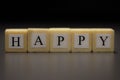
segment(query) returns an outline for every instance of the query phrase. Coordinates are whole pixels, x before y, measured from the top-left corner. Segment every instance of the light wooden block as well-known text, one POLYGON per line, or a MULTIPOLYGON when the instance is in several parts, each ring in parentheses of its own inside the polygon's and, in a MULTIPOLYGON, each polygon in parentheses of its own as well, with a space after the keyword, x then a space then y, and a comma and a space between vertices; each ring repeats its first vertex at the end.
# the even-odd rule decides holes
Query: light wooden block
POLYGON ((93 43, 93 52, 114 52, 114 30, 110 28, 105 28, 107 29, 104 28, 102 29, 93 29, 93 41, 92 39, 93 43))
POLYGON ((29 28, 28 31, 28 52, 49 52, 49 29, 41 28, 29 28))
POLYGON ((91 52, 92 46, 91 48, 92 44, 92 39, 91 41, 92 37, 91 33, 92 35, 92 30, 90 29, 79 28, 75 29, 71 29, 72 41, 71 45, 72 43, 72 52, 91 52))
POLYGON ((5 51, 8 52, 27 52, 27 29, 6 29, 5 32, 5 51))
POLYGON ((70 52, 71 50, 71 38, 70 29, 68 28, 50 28, 50 52, 70 52))

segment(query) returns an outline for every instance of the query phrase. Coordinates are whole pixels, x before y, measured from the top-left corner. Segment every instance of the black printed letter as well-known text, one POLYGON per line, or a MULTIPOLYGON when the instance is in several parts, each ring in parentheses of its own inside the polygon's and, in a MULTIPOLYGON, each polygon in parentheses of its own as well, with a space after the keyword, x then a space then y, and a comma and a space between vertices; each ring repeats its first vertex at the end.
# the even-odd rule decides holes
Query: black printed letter
POLYGON ((58 36, 58 46, 60 46, 60 42, 64 41, 64 37, 62 36, 58 36))
POLYGON ((43 44, 39 36, 38 36, 36 40, 34 45, 38 45, 37 44, 39 41, 40 45, 44 45, 43 44))
POLYGON ((85 40, 85 37, 83 36, 79 36, 79 45, 81 45, 81 42, 85 40))
POLYGON ((103 40, 102 36, 100 36, 101 41, 102 39, 103 44, 101 45, 105 46, 105 42, 108 37, 107 35, 106 38, 103 40))
POLYGON ((12 37, 12 46, 16 46, 15 45, 14 43, 17 42, 17 46, 20 46, 20 37, 16 37, 12 37), (17 39, 15 42, 15 38, 17 39))

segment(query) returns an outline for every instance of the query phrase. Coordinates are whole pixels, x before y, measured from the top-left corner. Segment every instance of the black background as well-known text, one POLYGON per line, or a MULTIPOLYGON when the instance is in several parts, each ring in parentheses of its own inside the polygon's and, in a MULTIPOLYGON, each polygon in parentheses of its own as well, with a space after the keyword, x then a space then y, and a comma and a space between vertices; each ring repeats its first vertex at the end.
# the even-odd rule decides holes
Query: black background
POLYGON ((82 22, 89 23, 94 22, 92 23, 101 22, 105 22, 109 23, 113 22, 115 23, 119 23, 120 19, 119 13, 119 6, 118 2, 111 0, 96 0, 98 1, 92 0, 84 0, 80 1, 74 0, 54 0, 46 1, 48 0, 45 0, 41 1, 28 1, 30 2, 24 1, 11 1, 7 1, 7 3, 3 2, 1 2, 0 13, 0 19, 1 23, 14 23, 18 22, 23 23, 43 23, 43 22, 47 23, 51 23, 51 22, 55 23, 60 22, 60 23, 65 22, 78 22, 78 23, 82 22))

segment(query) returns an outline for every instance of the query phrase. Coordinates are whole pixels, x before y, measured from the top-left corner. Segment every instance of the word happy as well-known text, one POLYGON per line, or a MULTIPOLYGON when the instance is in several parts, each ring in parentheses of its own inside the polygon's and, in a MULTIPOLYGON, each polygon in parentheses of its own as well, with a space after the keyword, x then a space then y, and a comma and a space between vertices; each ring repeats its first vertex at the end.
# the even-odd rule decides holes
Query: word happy
POLYGON ((5 32, 5 51, 8 52, 114 52, 114 30, 110 28, 70 28, 48 28, 30 28, 26 29, 6 29, 5 32))

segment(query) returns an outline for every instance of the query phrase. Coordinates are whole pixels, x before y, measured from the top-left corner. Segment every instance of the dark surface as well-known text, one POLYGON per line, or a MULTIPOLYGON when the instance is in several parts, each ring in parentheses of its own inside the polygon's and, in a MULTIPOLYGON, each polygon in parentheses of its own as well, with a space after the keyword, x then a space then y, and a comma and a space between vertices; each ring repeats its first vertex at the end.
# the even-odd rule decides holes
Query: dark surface
POLYGON ((109 23, 97 23, 93 24, 87 23, 86 24, 82 23, 70 23, 66 22, 66 23, 59 24, 61 23, 50 23, 44 24, 46 23, 40 24, 23 24, 25 23, 21 24, 16 23, 12 24, 0 24, 0 80, 120 80, 120 44, 120 33, 119 24, 109 23), (68 27, 89 27, 93 28, 102 27, 106 27, 113 28, 115 31, 115 53, 8 53, 6 54, 4 50, 4 39, 5 35, 4 34, 4 30, 7 28, 23 28, 34 27, 32 28, 39 27, 63 27, 61 26, 68 27))

